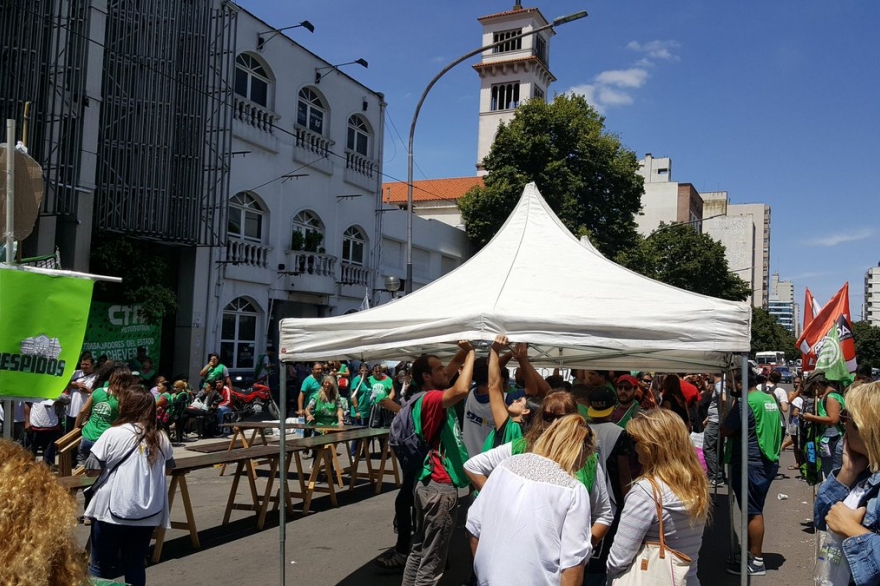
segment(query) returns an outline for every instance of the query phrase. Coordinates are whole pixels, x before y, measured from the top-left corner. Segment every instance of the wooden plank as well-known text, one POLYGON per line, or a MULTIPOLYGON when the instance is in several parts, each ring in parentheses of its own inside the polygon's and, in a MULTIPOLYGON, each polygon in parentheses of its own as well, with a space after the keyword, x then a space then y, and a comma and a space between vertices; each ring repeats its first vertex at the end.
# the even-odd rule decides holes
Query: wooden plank
POLYGON ((98 477, 94 476, 79 475, 77 476, 73 476, 57 477, 59 484, 66 490, 73 492, 84 489, 94 484, 98 477))

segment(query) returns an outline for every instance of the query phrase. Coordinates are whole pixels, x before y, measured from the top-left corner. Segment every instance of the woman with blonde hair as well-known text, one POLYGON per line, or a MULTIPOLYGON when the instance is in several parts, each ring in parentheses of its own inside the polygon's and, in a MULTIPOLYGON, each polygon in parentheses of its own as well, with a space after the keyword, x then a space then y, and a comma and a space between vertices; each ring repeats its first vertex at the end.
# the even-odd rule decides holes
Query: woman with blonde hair
POLYGON ((58 483, 55 476, 47 466, 33 460, 31 453, 17 444, 7 440, 0 440, 0 499, 3 514, 0 514, 0 534, 4 535, 6 546, 0 548, 0 584, 13 584, 27 586, 74 585, 87 583, 86 559, 76 541, 76 501, 58 483))
POLYGON ((317 425, 324 426, 331 426, 335 424, 342 426, 344 421, 344 408, 343 401, 338 392, 336 376, 331 375, 327 375, 323 378, 320 391, 313 396, 306 409, 306 421, 310 423, 314 421, 317 425))
POLYGON ((531 452, 513 456, 503 461, 487 481, 468 513, 467 529, 472 537, 475 573, 480 584, 580 585, 583 580, 584 566, 591 552, 589 524, 583 521, 590 518, 590 501, 585 487, 575 476, 595 450, 594 434, 579 415, 571 414, 554 421, 535 443, 531 452), (511 536, 516 536, 518 543, 529 543, 529 547, 511 547, 511 536))
MULTIPOLYGON (((877 497, 880 486, 880 383, 874 382, 850 387, 846 395, 846 408, 838 414, 845 427, 841 468, 832 471, 819 488, 814 505, 814 523, 817 529, 830 531, 842 551, 844 562, 853 582, 859 586, 874 585, 880 582, 880 502, 877 497)), ((837 575, 834 584, 849 582, 845 577, 837 575)))
POLYGON ((609 583, 629 568, 644 543, 659 541, 659 523, 655 493, 659 496, 665 542, 667 546, 690 557, 691 565, 687 577, 687 586, 698 586, 697 565, 703 532, 709 512, 709 493, 707 477, 701 467, 687 429, 679 415, 670 410, 657 409, 640 413, 627 424, 626 430, 633 439, 642 473, 627 494, 621 515, 620 523, 608 557, 607 570, 609 583))

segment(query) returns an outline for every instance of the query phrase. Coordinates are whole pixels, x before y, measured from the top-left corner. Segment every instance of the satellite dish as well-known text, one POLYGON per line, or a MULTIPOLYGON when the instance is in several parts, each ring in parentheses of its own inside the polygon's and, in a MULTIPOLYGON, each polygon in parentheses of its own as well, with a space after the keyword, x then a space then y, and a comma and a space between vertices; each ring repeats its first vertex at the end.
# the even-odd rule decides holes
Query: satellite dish
MULTIPOLYGON (((28 237, 32 232, 39 213, 44 192, 44 185, 41 167, 37 161, 17 148, 14 157, 15 164, 14 203, 14 240, 21 241, 28 237)), ((7 166, 7 146, 4 142, 0 147, 0 223, 5 226, 6 208, 7 166)))

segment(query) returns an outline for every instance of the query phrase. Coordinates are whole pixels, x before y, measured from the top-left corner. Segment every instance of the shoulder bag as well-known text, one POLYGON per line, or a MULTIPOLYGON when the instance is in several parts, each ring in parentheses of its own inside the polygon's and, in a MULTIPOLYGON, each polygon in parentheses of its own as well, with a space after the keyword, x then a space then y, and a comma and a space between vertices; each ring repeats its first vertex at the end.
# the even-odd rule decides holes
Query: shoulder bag
POLYGON ((684 586, 692 561, 690 557, 666 546, 663 522, 662 497, 654 479, 649 479, 652 486, 653 497, 655 502, 659 525, 659 543, 653 542, 645 542, 633 560, 632 564, 627 571, 613 580, 612 586, 684 586))

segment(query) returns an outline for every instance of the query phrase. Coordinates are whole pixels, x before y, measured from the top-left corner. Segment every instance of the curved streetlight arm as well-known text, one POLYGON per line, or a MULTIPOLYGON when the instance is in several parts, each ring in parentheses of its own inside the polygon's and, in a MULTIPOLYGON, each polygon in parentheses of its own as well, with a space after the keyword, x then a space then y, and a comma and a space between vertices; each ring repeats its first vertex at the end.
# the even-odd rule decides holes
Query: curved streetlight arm
POLYGON ((525 37, 534 35, 545 30, 589 16, 586 10, 554 19, 551 23, 506 39, 480 47, 460 57, 446 66, 430 81, 421 95, 414 112, 409 133, 408 148, 407 187, 407 256, 405 293, 408 294, 412 292, 413 267, 412 262, 412 231, 413 199, 413 150, 415 129, 421 108, 428 94, 438 80, 450 70, 464 61, 477 54, 487 50, 525 37))

